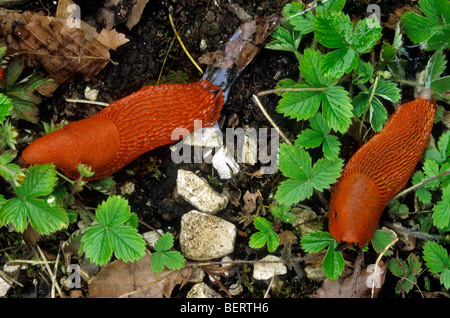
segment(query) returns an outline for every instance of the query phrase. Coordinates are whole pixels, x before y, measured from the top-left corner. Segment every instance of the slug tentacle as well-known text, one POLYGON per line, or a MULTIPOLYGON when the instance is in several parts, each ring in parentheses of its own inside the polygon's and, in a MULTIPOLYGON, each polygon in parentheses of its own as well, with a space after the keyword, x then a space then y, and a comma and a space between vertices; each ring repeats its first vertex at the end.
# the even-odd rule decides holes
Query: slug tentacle
POLYGON ((334 186, 331 194, 329 216, 329 231, 338 242, 356 243, 361 247, 371 240, 377 226, 379 218, 390 199, 404 188, 412 174, 426 146, 433 126, 436 106, 427 99, 418 98, 413 101, 400 106, 389 119, 383 129, 373 137, 356 152, 346 165, 339 180, 334 186))
POLYGON ((37 140, 25 149, 21 158, 28 165, 40 164, 53 162, 62 172, 71 178, 78 178, 77 163, 90 164, 95 175, 87 180, 106 177, 117 171, 144 153, 161 146, 173 143, 172 132, 177 128, 183 128, 193 132, 195 120, 202 120, 202 127, 211 126, 218 120, 223 103, 222 89, 205 80, 190 84, 167 84, 145 87, 130 95, 112 103, 106 108, 90 118, 71 123, 64 127, 37 140))

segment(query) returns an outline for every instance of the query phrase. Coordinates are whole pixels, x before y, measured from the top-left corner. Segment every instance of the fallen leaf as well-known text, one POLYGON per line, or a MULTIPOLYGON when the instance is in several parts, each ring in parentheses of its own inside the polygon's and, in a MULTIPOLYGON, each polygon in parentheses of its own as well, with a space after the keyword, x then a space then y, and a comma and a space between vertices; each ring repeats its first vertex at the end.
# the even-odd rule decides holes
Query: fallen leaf
MULTIPOLYGON (((376 298, 384 282, 387 268, 387 264, 381 261, 375 273, 374 274, 375 264, 370 264, 362 268, 358 276, 356 283, 355 292, 353 297, 360 298, 371 298, 372 287, 374 284, 374 298, 376 298)), ((337 280, 331 280, 327 279, 323 282, 321 287, 317 289, 312 298, 347 298, 351 293, 353 286, 353 269, 346 269, 341 277, 337 280)))
POLYGON ((140 21, 143 12, 145 7, 148 2, 148 0, 137 0, 131 10, 130 15, 126 23, 127 28, 130 30, 140 21))
POLYGON ((259 190, 255 193, 251 193, 247 190, 244 195, 243 198, 244 204, 243 211, 246 213, 250 213, 256 210, 257 206, 257 199, 260 198, 261 198, 261 194, 259 191, 259 190))
POLYGON ((164 270, 159 273, 153 272, 151 268, 151 257, 150 253, 146 253, 144 257, 139 261, 130 263, 126 263, 122 260, 116 260, 106 265, 96 276, 89 285, 89 298, 114 298, 118 297, 137 298, 169 298, 175 286, 181 284, 180 288, 184 286, 188 281, 192 272, 192 267, 186 267, 180 270, 164 270))
POLYGON ((0 11, 0 22, 3 27, 0 32, 5 36, 9 53, 20 53, 32 61, 36 58, 55 81, 59 84, 74 79, 77 74, 82 75, 86 81, 90 80, 102 70, 107 63, 111 62, 109 50, 114 49, 128 41, 123 34, 119 34, 114 30, 109 31, 103 30, 99 35, 92 27, 81 21, 70 18, 64 19, 26 12, 22 14, 0 11))
POLYGON ((231 40, 227 42, 225 49, 213 52, 207 52, 198 59, 200 63, 226 69, 230 69, 235 68, 236 71, 242 70, 256 55, 268 36, 277 25, 277 19, 275 16, 265 20, 257 18, 253 20, 241 24, 240 31, 235 33, 231 40))

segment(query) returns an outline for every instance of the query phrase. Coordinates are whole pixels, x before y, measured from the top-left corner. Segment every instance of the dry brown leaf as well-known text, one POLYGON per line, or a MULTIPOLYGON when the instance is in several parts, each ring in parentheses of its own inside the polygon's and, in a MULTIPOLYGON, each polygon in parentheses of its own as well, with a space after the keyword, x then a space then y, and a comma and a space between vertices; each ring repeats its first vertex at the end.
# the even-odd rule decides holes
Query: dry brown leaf
POLYGON ((243 198, 244 204, 243 211, 246 213, 250 213, 256 210, 257 206, 257 199, 260 198, 261 198, 261 194, 258 189, 256 193, 251 193, 247 190, 244 195, 243 198))
POLYGON ((22 53, 29 59, 37 58, 52 78, 59 84, 74 79, 76 74, 82 74, 85 80, 90 80, 102 70, 107 63, 111 62, 109 51, 129 41, 114 30, 101 32, 101 38, 93 28, 80 20, 78 25, 71 19, 66 19, 44 16, 27 12, 23 14, 1 11, 0 16, 0 23, 5 26, 0 32, 6 37, 9 53, 22 53), (100 37, 101 43, 97 38, 100 37), (81 27, 73 27, 77 25, 81 27))
MULTIPOLYGON (((355 293, 352 297, 359 298, 370 298, 373 284, 373 278, 376 277, 375 281, 374 298, 376 298, 384 282, 387 268, 387 264, 381 261, 375 275, 374 272, 375 264, 370 264, 361 269, 356 284, 355 293)), ((315 298, 347 298, 351 294, 353 286, 353 269, 346 269, 341 277, 337 280, 330 280, 326 279, 321 286, 312 297, 315 298)))
POLYGON ((127 28, 130 30, 138 23, 141 18, 144 9, 148 2, 148 0, 137 0, 131 10, 130 15, 126 23, 127 28))
POLYGON ((192 267, 186 267, 180 270, 165 270, 159 273, 153 272, 151 268, 151 258, 150 253, 146 253, 144 257, 139 261, 129 263, 119 260, 114 261, 106 265, 96 276, 89 285, 89 298, 114 298, 118 297, 137 298, 169 298, 175 286, 181 284, 180 289, 188 281, 192 272, 192 267))
POLYGON ((254 20, 243 23, 240 27, 240 34, 236 33, 231 40, 227 42, 225 49, 214 52, 208 52, 199 58, 200 63, 222 68, 226 69, 230 69, 234 67, 236 71, 243 69, 256 55, 268 36, 270 34, 277 24, 277 19, 275 16, 265 20, 255 18, 254 20))

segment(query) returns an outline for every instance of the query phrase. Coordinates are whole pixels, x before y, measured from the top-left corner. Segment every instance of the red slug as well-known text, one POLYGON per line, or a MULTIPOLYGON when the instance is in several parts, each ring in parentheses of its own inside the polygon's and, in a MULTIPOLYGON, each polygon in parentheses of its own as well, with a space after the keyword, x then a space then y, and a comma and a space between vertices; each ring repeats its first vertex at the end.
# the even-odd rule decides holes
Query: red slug
POLYGON ((329 212, 329 231, 338 242, 361 247, 370 241, 374 234, 380 217, 389 200, 405 187, 417 164, 421 157, 429 138, 434 122, 436 105, 425 99, 418 98, 414 101, 401 105, 391 116, 382 130, 376 134, 353 155, 346 165, 339 180, 333 187, 331 193, 329 212))
POLYGON ((174 143, 171 137, 173 131, 177 128, 187 128, 191 133, 194 129, 194 120, 201 120, 203 127, 212 126, 219 117, 223 102, 222 90, 208 81, 203 80, 192 84, 167 84, 145 87, 134 93, 113 103, 92 117, 71 123, 54 132, 48 134, 31 143, 22 153, 21 160, 30 165, 52 163, 66 175, 74 179, 79 176, 77 165, 81 163, 90 165, 95 174, 87 180, 102 178, 112 174, 144 153, 163 145, 174 143))

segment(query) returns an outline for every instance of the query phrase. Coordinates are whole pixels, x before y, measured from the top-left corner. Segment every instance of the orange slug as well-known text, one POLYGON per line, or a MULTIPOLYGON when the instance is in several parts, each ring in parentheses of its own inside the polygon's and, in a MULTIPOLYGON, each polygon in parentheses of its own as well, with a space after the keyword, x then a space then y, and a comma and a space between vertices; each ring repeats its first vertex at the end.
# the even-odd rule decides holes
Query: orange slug
POLYGON ((329 212, 329 231, 338 242, 345 245, 357 245, 361 247, 371 240, 375 232, 380 217, 389 200, 404 188, 413 172, 427 144, 434 122, 436 105, 427 99, 418 98, 413 101, 399 106, 387 122, 382 131, 376 134, 353 155, 344 168, 341 176, 338 181, 333 187, 331 192, 329 212))
POLYGON ((184 128, 192 132, 194 128, 194 120, 201 120, 203 127, 211 126, 218 120, 223 103, 222 89, 205 80, 190 84, 165 84, 145 87, 130 95, 112 103, 107 107, 92 117, 71 123, 32 142, 23 152, 20 160, 29 165, 52 163, 66 175, 73 179, 80 177, 76 166, 80 163, 90 165, 95 174, 87 180, 99 179, 111 175, 144 153, 163 145, 174 143, 171 137, 173 131, 177 128, 184 128))

